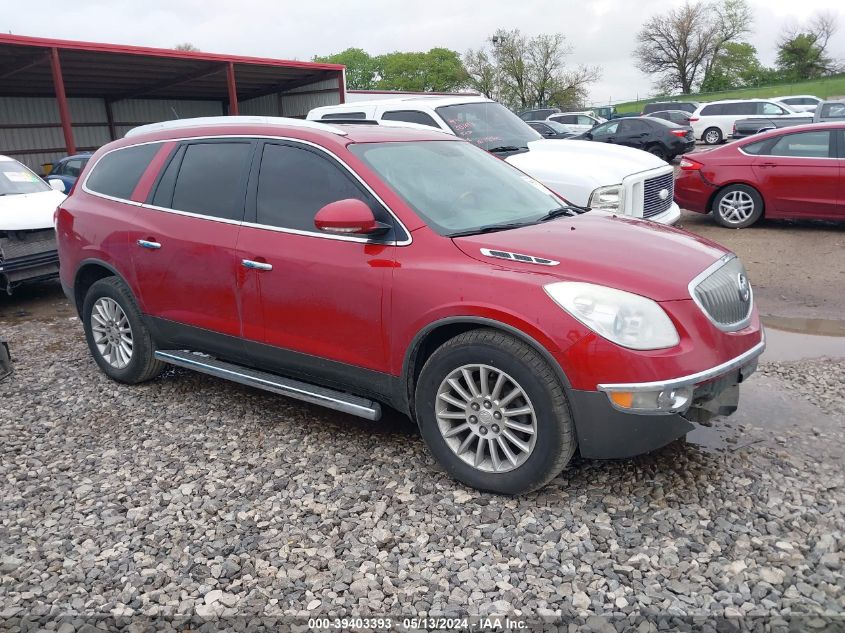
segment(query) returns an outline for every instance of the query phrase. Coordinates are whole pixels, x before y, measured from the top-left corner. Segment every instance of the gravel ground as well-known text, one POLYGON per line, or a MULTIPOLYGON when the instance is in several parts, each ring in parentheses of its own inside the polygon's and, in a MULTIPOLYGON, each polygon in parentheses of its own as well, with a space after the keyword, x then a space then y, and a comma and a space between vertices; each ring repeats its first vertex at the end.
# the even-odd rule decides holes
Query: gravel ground
MULTIPOLYGON (((519 498, 496 497, 463 487, 438 470, 411 424, 396 415, 374 424, 180 370, 171 370, 152 383, 133 388, 109 382, 90 359, 76 317, 0 322, 16 359, 16 373, 0 386, 0 626, 29 628, 65 615, 64 633, 100 614, 112 625, 140 616, 203 620, 257 625, 274 616, 395 614, 416 615, 509 613, 529 616, 617 614, 616 629, 606 620, 586 620, 596 630, 620 630, 643 614, 719 616, 801 616, 799 630, 840 630, 845 606, 842 460, 820 460, 790 447, 752 444, 716 455, 681 441, 642 458, 610 462, 576 460, 543 491, 519 498)), ((800 393, 822 393, 831 413, 843 410, 844 363, 807 363, 762 367, 791 379, 800 393)), ((656 630, 654 623, 642 622, 639 631, 656 630)))
POLYGON ((843 385, 845 385, 845 359, 816 359, 793 362, 769 363, 761 366, 760 370, 762 374, 777 376, 793 386, 794 390, 804 399, 818 406, 832 416, 836 416, 840 421, 839 427, 842 428, 841 420, 845 419, 845 394, 843 394, 843 385))

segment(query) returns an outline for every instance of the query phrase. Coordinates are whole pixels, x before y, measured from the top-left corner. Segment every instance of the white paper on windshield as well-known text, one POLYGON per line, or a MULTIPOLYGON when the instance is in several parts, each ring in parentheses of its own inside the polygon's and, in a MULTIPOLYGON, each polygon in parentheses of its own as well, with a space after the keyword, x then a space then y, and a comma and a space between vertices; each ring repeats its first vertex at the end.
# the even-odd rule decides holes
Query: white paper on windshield
POLYGON ((5 171, 0 171, 0 172, 8 181, 18 183, 37 182, 38 177, 30 173, 21 171, 17 172, 5 171))

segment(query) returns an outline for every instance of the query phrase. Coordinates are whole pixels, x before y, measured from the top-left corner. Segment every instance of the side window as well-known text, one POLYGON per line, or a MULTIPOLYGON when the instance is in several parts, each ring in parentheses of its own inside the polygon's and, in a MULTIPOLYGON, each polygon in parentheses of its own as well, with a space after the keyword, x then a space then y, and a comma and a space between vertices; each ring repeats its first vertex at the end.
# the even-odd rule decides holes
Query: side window
POLYGON ((335 113, 330 113, 324 114, 320 120, 352 119, 357 120, 363 120, 367 118, 365 112, 339 112, 335 113))
POLYGON ((85 163, 82 159, 73 159, 68 161, 64 164, 62 174, 68 176, 76 178, 80 175, 85 163))
POLYGON ((579 115, 577 118, 579 125, 588 125, 592 127, 595 123, 595 122, 591 117, 583 115, 579 115))
POLYGON ((85 182, 85 187, 94 192, 122 199, 129 199, 137 184, 152 159, 161 147, 162 143, 149 143, 115 150, 103 156, 95 165, 85 182))
POLYGON ((591 132, 594 137, 603 136, 608 136, 616 133, 619 126, 619 122, 614 122, 605 124, 596 128, 591 132))
POLYGON ((821 106, 821 117, 828 118, 845 118, 845 104, 837 103, 829 103, 821 106))
POLYGON ((378 218, 383 219, 379 209, 374 203, 342 168, 330 159, 308 149, 288 145, 265 144, 259 170, 256 200, 256 220, 258 224, 315 232, 314 217, 323 206, 335 201, 351 198, 359 199, 369 204, 378 218))
POLYGON ((763 141, 759 141, 741 146, 741 149, 744 153, 752 155, 759 155, 767 153, 763 151, 766 146, 771 145, 770 139, 768 139, 763 141))
POLYGON ((758 113, 765 115, 782 115, 787 113, 783 108, 772 103, 758 103, 759 109, 758 113))
POLYGON ((724 104, 716 104, 714 105, 709 105, 704 107, 701 112, 701 116, 713 116, 720 115, 724 114, 724 104))
POLYGON ((766 154, 773 156, 819 158, 830 158, 830 131, 811 131, 784 135, 778 139, 766 154))
POLYGON ((231 220, 238 220, 242 219, 244 200, 243 183, 247 161, 251 147, 250 142, 210 142, 187 145, 174 186, 172 202, 169 206, 174 209, 231 220))
POLYGON ((548 125, 541 123, 533 122, 528 124, 541 134, 550 134, 554 132, 548 125))
POLYGON ((381 120, 400 121, 414 123, 429 126, 436 128, 440 127, 431 116, 424 112, 409 110, 405 110, 401 111, 391 111, 383 113, 381 120))

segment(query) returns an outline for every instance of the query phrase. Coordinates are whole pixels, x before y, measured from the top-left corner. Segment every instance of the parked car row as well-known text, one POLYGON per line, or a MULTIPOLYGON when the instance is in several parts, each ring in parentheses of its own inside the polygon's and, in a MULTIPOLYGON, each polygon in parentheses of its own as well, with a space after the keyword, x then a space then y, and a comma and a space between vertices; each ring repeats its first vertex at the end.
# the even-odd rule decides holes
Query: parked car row
POLYGON ((822 102, 812 113, 805 113, 805 116, 787 117, 758 117, 736 120, 731 137, 734 139, 743 138, 772 129, 812 123, 845 121, 845 101, 822 102))
MULTIPOLYGON (((439 105, 424 112, 456 127, 451 134, 432 126, 339 118, 332 123, 261 117, 216 117, 145 125, 97 151, 55 216, 62 286, 79 314, 92 358, 110 379, 132 384, 152 379, 169 363, 375 420, 385 403, 415 419, 430 450, 447 473, 472 487, 514 495, 541 487, 562 471, 578 447, 583 457, 624 457, 652 450, 688 433, 696 422, 735 411, 740 385, 753 372, 766 343, 743 264, 731 252, 681 231, 618 213, 622 189, 600 193, 599 204, 617 205, 614 213, 573 208, 562 196, 496 156, 529 157, 535 166, 554 164, 558 146, 606 156, 598 172, 609 172, 608 149, 613 149, 627 168, 627 152, 656 161, 642 152, 577 141, 528 141, 522 127, 491 127, 503 114, 490 101, 439 105), (538 144, 527 151, 504 150, 505 143, 538 144)), ((664 205, 672 180, 671 170, 659 180, 635 180, 664 205)), ((314 116, 347 113, 323 110, 314 116)))

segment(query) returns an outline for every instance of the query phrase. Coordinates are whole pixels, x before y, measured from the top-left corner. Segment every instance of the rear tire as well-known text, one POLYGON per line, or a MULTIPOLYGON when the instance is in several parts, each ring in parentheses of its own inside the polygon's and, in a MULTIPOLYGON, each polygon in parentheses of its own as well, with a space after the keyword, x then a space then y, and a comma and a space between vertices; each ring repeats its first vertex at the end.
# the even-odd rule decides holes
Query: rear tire
POLYGON ((668 162, 667 153, 660 145, 652 145, 646 150, 651 154, 663 160, 668 162))
POLYGON ((522 494, 542 487, 560 473, 572 457, 577 444, 575 431, 563 386, 552 368, 535 350, 512 336, 493 329, 479 329, 460 334, 437 349, 424 365, 415 389, 415 413, 424 439, 437 460, 450 475, 468 485, 481 490, 510 495, 522 494))
POLYGON ((750 226, 759 220, 763 216, 764 204, 761 195, 753 188, 746 185, 736 184, 727 186, 718 193, 713 202, 712 208, 714 218, 718 224, 725 227, 738 229, 750 226))
POLYGON ((143 321, 141 313, 129 288, 118 277, 108 277, 95 282, 89 289, 83 303, 82 320, 89 349, 95 361, 105 374, 115 381, 130 384, 135 384, 151 380, 162 371, 165 365, 154 357, 155 348, 149 331, 143 321))
POLYGON ((716 145, 722 143, 723 139, 723 135, 721 129, 716 127, 712 127, 705 130, 704 134, 702 135, 702 139, 706 145, 716 145))

